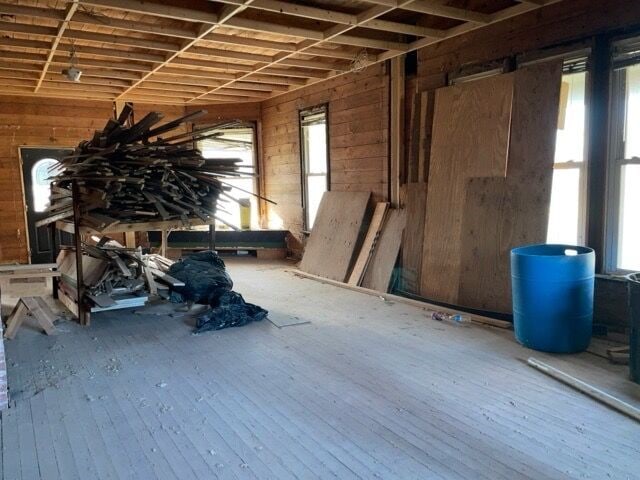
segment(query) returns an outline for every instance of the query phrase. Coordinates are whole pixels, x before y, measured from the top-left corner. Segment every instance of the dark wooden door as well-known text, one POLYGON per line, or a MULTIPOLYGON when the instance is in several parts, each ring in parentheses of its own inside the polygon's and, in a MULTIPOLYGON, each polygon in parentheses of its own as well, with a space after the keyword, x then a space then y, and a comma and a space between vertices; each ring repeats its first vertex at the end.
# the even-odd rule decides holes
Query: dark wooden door
MULTIPOLYGON (((69 155, 73 150, 65 149, 20 148, 22 164, 24 189, 27 213, 27 226, 29 237, 29 243, 30 259, 32 264, 43 263, 50 263, 55 261, 54 254, 55 249, 54 240, 49 227, 35 227, 36 222, 51 214, 44 210, 49 205, 50 184, 49 177, 51 173, 51 168, 65 156, 69 155)), ((60 236, 56 233, 55 241, 60 243, 60 236)))

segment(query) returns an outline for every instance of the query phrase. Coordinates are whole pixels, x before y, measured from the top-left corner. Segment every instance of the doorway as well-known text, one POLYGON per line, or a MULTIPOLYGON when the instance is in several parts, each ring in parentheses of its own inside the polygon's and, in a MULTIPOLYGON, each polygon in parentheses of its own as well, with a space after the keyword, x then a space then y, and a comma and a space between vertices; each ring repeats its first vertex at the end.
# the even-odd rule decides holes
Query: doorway
MULTIPOLYGON (((72 153, 72 149, 24 148, 20 148, 20 154, 22 165, 23 186, 25 194, 27 227, 29 242, 29 249, 30 263, 35 264, 55 262, 54 254, 55 248, 54 241, 48 226, 36 227, 36 222, 50 215, 46 210, 49 204, 50 188, 51 181, 50 177, 56 173, 56 167, 62 159, 72 153)), ((60 238, 59 232, 55 237, 55 241, 59 246, 60 238)))

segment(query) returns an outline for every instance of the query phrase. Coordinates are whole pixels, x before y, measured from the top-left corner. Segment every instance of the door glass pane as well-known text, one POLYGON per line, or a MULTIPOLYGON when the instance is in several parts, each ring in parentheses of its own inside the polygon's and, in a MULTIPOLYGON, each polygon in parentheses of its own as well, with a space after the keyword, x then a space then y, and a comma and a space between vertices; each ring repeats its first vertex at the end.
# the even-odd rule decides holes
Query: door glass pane
POLYGON ((307 188, 308 204, 307 208, 308 216, 308 228, 311 229, 313 225, 322 196, 327 189, 327 175, 307 176, 307 188))
POLYGON ((56 159, 46 158, 36 162, 32 168, 31 172, 33 203, 33 208, 35 212, 44 212, 49 203, 51 178, 59 172, 59 168, 54 168, 60 164, 56 159))
POLYGON ((551 198, 549 222, 547 237, 547 243, 558 243, 575 245, 579 243, 578 233, 579 219, 580 177, 580 168, 571 168, 569 169, 555 169, 553 173, 552 191, 551 198))
POLYGON ((625 141, 624 158, 640 157, 640 65, 635 65, 625 69, 626 71, 626 116, 624 137, 625 141))
POLYGON ((584 152, 585 126, 585 94, 586 72, 563 75, 562 80, 559 119, 556 140, 555 162, 557 163, 573 161, 582 163, 584 152))
POLYGON ((618 268, 626 270, 633 270, 640 271, 640 221, 638 221, 638 209, 640 205, 640 165, 623 165, 621 175, 621 199, 620 218, 618 242, 618 268))

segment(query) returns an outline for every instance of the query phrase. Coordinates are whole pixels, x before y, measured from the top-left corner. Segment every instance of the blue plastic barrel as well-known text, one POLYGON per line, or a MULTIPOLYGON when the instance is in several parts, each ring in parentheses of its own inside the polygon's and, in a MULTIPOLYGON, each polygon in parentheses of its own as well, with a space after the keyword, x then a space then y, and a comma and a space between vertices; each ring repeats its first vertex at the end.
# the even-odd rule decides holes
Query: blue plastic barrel
POLYGON ((595 263, 595 254, 592 249, 579 246, 546 244, 520 247, 511 250, 512 293, 515 336, 520 343, 527 347, 545 352, 568 353, 583 351, 588 347, 592 333, 595 263))

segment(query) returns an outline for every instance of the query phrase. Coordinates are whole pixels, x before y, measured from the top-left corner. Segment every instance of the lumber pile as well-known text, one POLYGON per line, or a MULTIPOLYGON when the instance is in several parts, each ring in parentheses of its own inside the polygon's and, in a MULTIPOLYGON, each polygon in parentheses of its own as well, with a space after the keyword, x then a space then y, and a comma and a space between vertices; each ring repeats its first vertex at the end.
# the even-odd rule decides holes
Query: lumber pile
POLYGON ((163 117, 161 113, 151 112, 134 125, 126 126, 133 110, 128 105, 117 120, 110 119, 101 131, 96 131, 92 139, 81 142, 75 150, 50 172, 53 176, 51 200, 48 210, 50 215, 36 224, 40 226, 73 217, 74 200, 80 209, 80 224, 99 231, 120 223, 127 223, 181 220, 186 227, 192 218, 209 224, 217 215, 219 199, 236 200, 227 194, 231 187, 224 181, 233 177, 255 175, 251 167, 239 166, 241 159, 205 159, 196 146, 198 141, 221 134, 220 129, 236 123, 230 122, 188 132, 178 133, 168 137, 163 136, 207 112, 198 111, 158 126, 163 117), (77 199, 73 199, 73 182, 78 186, 77 199))
MULTIPOLYGON (((168 297, 170 287, 181 286, 185 284, 165 273, 174 262, 159 255, 143 255, 140 248, 127 248, 104 236, 96 245, 83 244, 82 272, 85 289, 84 299, 91 307, 92 312, 144 306, 150 295, 158 295, 168 297)), ((58 268, 61 274, 60 288, 66 296, 77 302, 76 260, 75 253, 70 249, 62 249, 58 257, 58 268)))

